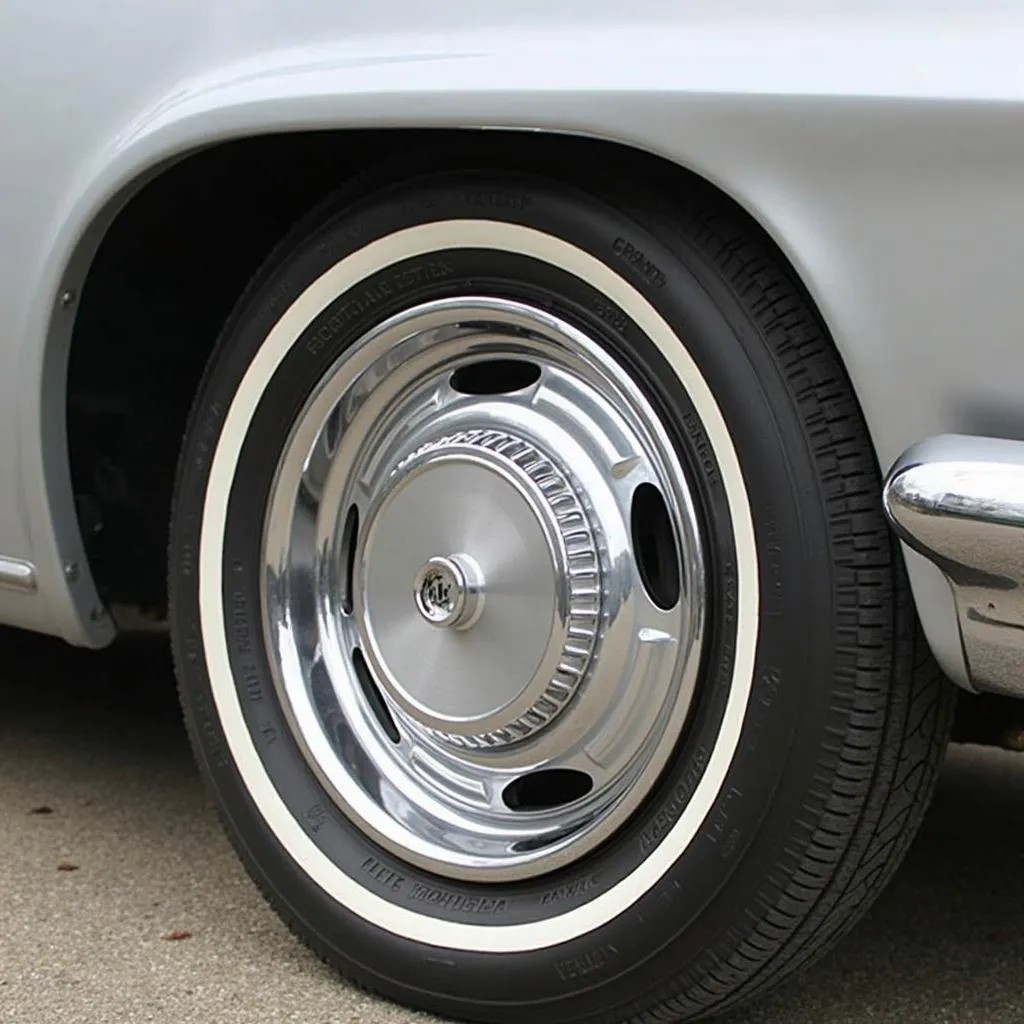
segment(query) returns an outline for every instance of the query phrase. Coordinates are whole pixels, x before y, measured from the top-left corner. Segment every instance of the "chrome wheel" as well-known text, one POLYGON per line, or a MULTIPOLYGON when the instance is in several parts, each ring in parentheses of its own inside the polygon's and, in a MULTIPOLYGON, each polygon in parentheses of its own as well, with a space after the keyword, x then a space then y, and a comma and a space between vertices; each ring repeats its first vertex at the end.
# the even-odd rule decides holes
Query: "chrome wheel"
POLYGON ((302 407, 279 461, 264 529, 263 623, 275 682, 303 755, 347 816, 369 836, 404 859, 443 875, 481 881, 527 878, 567 864, 609 837, 643 801, 681 735, 696 683, 705 624, 705 569, 694 505, 680 461, 651 403, 601 347, 575 327, 537 308, 506 300, 468 298, 431 302, 394 316, 347 349, 302 407))

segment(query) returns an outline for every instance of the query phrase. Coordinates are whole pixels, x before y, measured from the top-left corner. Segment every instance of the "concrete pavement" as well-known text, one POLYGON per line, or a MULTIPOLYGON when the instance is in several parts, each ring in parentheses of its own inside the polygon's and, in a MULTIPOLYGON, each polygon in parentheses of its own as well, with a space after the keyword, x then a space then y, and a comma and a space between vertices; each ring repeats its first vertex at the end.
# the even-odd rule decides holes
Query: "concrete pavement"
MULTIPOLYGON (((278 922, 236 862, 200 787, 178 716, 168 658, 151 640, 99 655, 72 651, 57 643, 0 631, 0 1021, 22 1024, 133 1024, 152 1021, 179 1024, 403 1024, 429 1020, 362 994, 340 982, 278 922)), ((961 748, 953 750, 934 809, 895 884, 865 922, 823 964, 732 1024, 1020 1024, 1024 1019, 1024 756, 961 748)))

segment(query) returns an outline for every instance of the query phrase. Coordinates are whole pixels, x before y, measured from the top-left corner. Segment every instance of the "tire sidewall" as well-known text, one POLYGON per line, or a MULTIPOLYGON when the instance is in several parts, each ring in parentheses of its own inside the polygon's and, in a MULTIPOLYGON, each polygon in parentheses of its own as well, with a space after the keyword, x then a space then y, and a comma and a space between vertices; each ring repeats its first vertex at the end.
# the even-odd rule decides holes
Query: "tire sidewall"
MULTIPOLYGON (((730 930, 759 893, 767 870, 792 871, 821 811, 805 782, 821 738, 835 723, 828 699, 832 593, 828 572, 808 570, 816 553, 827 550, 824 514, 805 496, 817 486, 811 459, 800 437, 797 414, 779 370, 741 307, 695 252, 671 252, 644 223, 643 210, 624 211, 552 183, 444 178, 378 194, 326 222, 312 233, 304 227, 263 274, 233 320, 205 379, 192 416, 179 476, 171 558, 174 638, 186 712, 202 763, 243 856, 272 900, 329 956, 373 978, 380 988, 453 1013, 453 989, 466 1004, 489 1004, 496 1018, 524 1004, 544 1001, 551 1019, 587 1018, 610 1005, 603 989, 625 971, 633 972, 638 990, 659 983, 718 944, 728 945, 730 930), (717 400, 738 454, 754 518, 759 572, 760 634, 740 741, 712 805, 690 844, 656 885, 617 918, 564 944, 507 955, 429 947, 377 927, 334 901, 306 875, 268 829, 234 763, 217 711, 206 663, 197 595, 203 509, 210 466, 235 389, 267 335, 306 284, 351 252, 402 227, 444 219, 483 219, 529 226, 570 242, 609 266, 652 304, 682 339, 717 400), (808 684, 815 679, 827 681, 817 692, 808 684), (571 1017, 561 1001, 572 999, 571 1017)), ((565 908, 557 893, 573 891, 580 906, 600 887, 601 863, 649 852, 669 833, 701 778, 715 741, 713 721, 709 740, 689 734, 663 781, 630 825, 614 841, 537 889, 534 898, 558 913, 565 908)), ((688 463, 699 478, 711 537, 730 532, 728 505, 723 508, 713 446, 694 419, 679 417, 688 463)), ((719 638, 705 669, 705 686, 728 688, 732 674, 714 671, 730 661, 730 610, 737 602, 727 558, 719 553, 714 584, 719 638)), ((400 880, 459 893, 461 887, 403 865, 366 841, 361 884, 386 890, 400 880)), ((681 386, 662 365, 663 401, 671 405, 681 386)), ((477 911, 466 910, 465 919, 481 924, 477 911)), ((623 332, 623 352, 637 342, 623 332)), ((312 356, 309 386, 317 379, 312 356)))

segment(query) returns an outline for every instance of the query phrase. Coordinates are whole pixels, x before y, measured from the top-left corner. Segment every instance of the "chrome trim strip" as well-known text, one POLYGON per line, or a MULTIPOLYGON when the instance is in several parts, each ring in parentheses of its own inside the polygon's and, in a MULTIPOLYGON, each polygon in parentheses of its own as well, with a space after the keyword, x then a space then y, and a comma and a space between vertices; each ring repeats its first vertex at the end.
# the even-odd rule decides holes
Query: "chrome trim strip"
POLYGON ((0 587, 26 593, 34 593, 37 589, 36 567, 32 563, 24 560, 2 556, 0 556, 0 587))
POLYGON ((1024 698, 1024 442, 958 435, 942 435, 913 446, 895 463, 883 487, 883 501, 886 513, 901 540, 935 564, 950 582, 956 607, 961 641, 972 687, 980 691, 1024 698))

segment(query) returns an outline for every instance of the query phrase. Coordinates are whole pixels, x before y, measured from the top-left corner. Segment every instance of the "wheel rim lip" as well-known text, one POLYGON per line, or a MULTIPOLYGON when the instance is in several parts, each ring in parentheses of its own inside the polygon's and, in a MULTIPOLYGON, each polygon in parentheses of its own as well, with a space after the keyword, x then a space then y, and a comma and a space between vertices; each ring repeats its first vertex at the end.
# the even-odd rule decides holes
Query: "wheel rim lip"
MULTIPOLYGON (((656 743, 647 743, 641 752, 644 764, 636 794, 613 793, 597 818, 598 828, 586 822, 563 841, 552 840, 541 855, 525 855, 499 862, 465 849, 456 856, 438 856, 437 849, 413 836, 396 834, 393 820, 376 813, 336 772, 325 770, 325 750, 309 727, 308 708, 297 707, 282 676, 282 663, 273 653, 279 650, 274 625, 275 605, 264 574, 263 596, 264 626, 272 671, 293 735, 316 774, 348 816, 371 837, 410 862, 445 875, 477 881, 498 881, 532 877, 574 861, 614 832, 630 815, 654 783, 680 736, 694 694, 705 627, 705 571, 703 549, 693 501, 680 460, 650 404, 620 364, 581 331, 556 316, 516 301, 471 296, 430 302, 395 315, 363 336, 322 378, 296 423, 300 422, 341 365, 346 365, 354 378, 367 365, 366 350, 390 335, 392 341, 430 334, 475 317, 487 322, 494 318, 514 333, 486 340, 471 357, 527 357, 537 361, 536 348, 527 347, 515 332, 525 328, 547 343, 556 338, 583 367, 617 375, 617 390, 649 413, 643 425, 665 459, 664 486, 679 549, 685 557, 682 590, 686 600, 681 616, 686 622, 675 663, 676 694, 663 715, 656 743), (411 318, 420 324, 417 332, 403 332, 411 318)), ((530 813, 516 829, 509 822, 508 838, 528 839, 543 828, 557 836, 558 811, 530 813)), ((337 639, 336 623, 330 610, 318 607, 318 625, 325 637, 337 639)), ((328 653, 323 661, 335 673, 342 666, 328 653)), ((281 469, 279 464, 270 495, 279 492, 281 469)), ((272 516, 268 514, 264 540, 265 551, 272 516)), ((294 443, 297 426, 292 429, 285 451, 294 443)), ((351 700, 343 701, 345 713, 354 711, 351 700)), ((427 799, 422 808, 431 812, 436 807, 427 799)), ((543 742, 536 750, 540 764, 544 750, 543 742)), ((463 753, 468 762, 474 762, 474 752, 463 753)))

